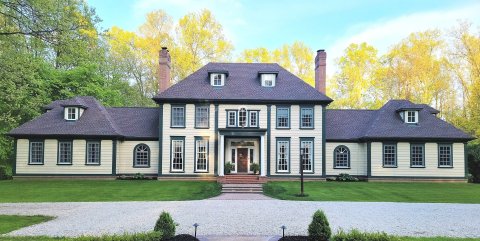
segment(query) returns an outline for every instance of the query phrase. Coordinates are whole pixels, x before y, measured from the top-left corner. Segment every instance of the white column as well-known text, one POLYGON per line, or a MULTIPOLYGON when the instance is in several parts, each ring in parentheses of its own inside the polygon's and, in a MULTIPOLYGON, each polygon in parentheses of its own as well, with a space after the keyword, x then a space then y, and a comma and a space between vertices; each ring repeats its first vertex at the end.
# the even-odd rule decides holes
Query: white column
POLYGON ((267 163, 266 162, 264 154, 266 149, 264 143, 264 137, 263 134, 260 138, 260 163, 261 161, 260 174, 262 176, 266 176, 267 163))
POLYGON ((224 135, 220 135, 219 155, 218 172, 219 172, 218 175, 220 176, 224 176, 224 170, 225 162, 224 157, 225 159, 224 150, 225 150, 224 145, 224 135))

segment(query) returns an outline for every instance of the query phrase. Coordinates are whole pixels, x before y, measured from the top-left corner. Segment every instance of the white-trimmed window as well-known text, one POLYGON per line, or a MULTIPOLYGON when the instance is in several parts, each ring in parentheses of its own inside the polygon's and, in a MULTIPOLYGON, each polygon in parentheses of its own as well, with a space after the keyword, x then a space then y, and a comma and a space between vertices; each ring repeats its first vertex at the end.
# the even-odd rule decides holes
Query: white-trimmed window
POLYGON ((205 105, 201 105, 203 106, 196 106, 195 119, 195 127, 198 128, 208 128, 209 126, 209 106, 205 105))
POLYGON ((237 117, 236 119, 237 111, 227 111, 227 119, 228 117, 227 123, 227 127, 236 127, 236 125, 237 117))
POLYGON ((396 152, 397 147, 396 144, 384 144, 383 147, 383 167, 397 167, 397 156, 396 152))
POLYGON ((207 166, 208 160, 208 139, 206 138, 196 137, 195 144, 195 168, 196 172, 207 172, 208 170, 207 166))
POLYGON ((301 166, 303 166, 303 171, 306 172, 313 172, 313 140, 310 138, 301 138, 300 145, 300 154, 301 166))
POLYGON ((249 114, 249 126, 252 127, 258 127, 258 111, 250 111, 249 114))
POLYGON ((276 76, 275 74, 261 74, 262 86, 267 87, 273 87, 275 86, 276 76))
POLYGON ((425 167, 425 160, 424 145, 422 144, 411 144, 410 153, 411 163, 411 167, 425 167))
POLYGON ((223 86, 224 84, 225 78, 225 74, 216 73, 212 73, 210 76, 211 84, 213 86, 223 86))
POLYGON ((171 111, 171 116, 172 114, 171 121, 171 127, 185 127, 185 106, 172 106, 171 111))
POLYGON ((31 141, 30 143, 29 164, 36 165, 40 165, 44 163, 44 142, 42 141, 31 141))
POLYGON ((277 172, 289 172, 290 154, 290 140, 286 138, 278 138, 277 141, 277 172))
POLYGON ((183 172, 184 170, 184 137, 176 137, 171 139, 171 171, 174 172, 183 172))
POLYGON ((238 125, 241 127, 245 127, 247 124, 247 112, 245 108, 241 108, 239 111, 238 116, 238 125))
POLYGON ((290 108, 286 107, 278 107, 276 112, 277 122, 277 128, 289 128, 290 126, 290 108))
POLYGON ((409 111, 405 111, 405 122, 409 124, 414 124, 418 123, 418 111, 410 110, 409 111))
POLYGON ((68 120, 78 120, 78 115, 79 115, 77 107, 65 107, 64 112, 65 110, 65 119, 68 120))
POLYGON ((342 146, 337 146, 334 151, 334 168, 350 168, 350 153, 349 149, 345 146, 341 145, 342 146))
POLYGON ((59 141, 58 144, 58 164, 72 164, 72 141, 59 141))
POLYGON ((86 148, 87 148, 86 153, 86 164, 89 165, 100 165, 100 147, 100 141, 87 141, 86 148))
POLYGON ((301 128, 313 128, 314 126, 313 120, 314 118, 314 112, 313 108, 309 107, 308 108, 304 107, 302 108, 301 109, 300 118, 301 124, 301 128))
POLYGON ((150 167, 150 149, 148 145, 144 144, 138 144, 134 149, 134 167, 150 167))
POLYGON ((453 167, 453 161, 452 148, 452 144, 438 144, 438 166, 441 167, 453 167))

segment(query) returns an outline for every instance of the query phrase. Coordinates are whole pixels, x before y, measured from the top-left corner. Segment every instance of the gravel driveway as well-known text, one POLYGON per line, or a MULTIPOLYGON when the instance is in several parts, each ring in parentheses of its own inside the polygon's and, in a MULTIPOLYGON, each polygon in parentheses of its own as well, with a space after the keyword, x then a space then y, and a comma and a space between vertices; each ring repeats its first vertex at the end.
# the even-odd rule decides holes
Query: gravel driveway
POLYGON ((57 216, 55 220, 14 231, 8 235, 38 235, 63 236, 96 235, 110 233, 117 233, 147 231, 152 230, 159 213, 163 210, 170 212, 178 225, 178 233, 193 233, 192 224, 196 222, 200 224, 198 231, 199 235, 277 235, 281 234, 280 226, 287 225, 286 234, 306 234, 308 225, 315 210, 323 209, 326 213, 334 230, 340 228, 347 230, 354 228, 366 231, 384 231, 391 234, 411 236, 441 236, 480 237, 480 204, 431 204, 409 203, 321 202, 311 202, 268 200, 200 200, 194 201, 147 202, 35 203, 11 204, 0 204, 0 214, 34 215, 35 214, 57 216))

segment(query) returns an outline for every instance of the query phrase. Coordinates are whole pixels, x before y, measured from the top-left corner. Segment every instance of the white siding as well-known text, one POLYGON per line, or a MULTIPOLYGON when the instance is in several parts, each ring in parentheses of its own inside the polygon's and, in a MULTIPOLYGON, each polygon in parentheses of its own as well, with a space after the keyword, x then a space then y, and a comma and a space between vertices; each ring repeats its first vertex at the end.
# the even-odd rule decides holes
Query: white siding
POLYGON ((44 140, 44 165, 28 165, 29 145, 29 139, 17 139, 17 154, 16 173, 19 174, 112 174, 112 140, 101 140, 101 165, 97 166, 89 165, 85 165, 86 144, 86 140, 73 140, 73 156, 72 165, 57 165, 57 139, 48 139, 44 140))
POLYGON ((133 174, 137 173, 148 174, 158 174, 158 156, 159 154, 158 141, 126 141, 120 142, 120 140, 117 144, 117 155, 116 174, 133 174), (145 144, 149 146, 150 150, 150 168, 133 168, 133 154, 135 146, 139 144, 145 144))
POLYGON ((186 174, 196 174, 194 171, 194 164, 195 160, 194 158, 195 152, 194 148, 195 136, 209 137, 209 154, 208 173, 198 173, 202 175, 214 175, 214 161, 215 133, 214 129, 215 125, 215 108, 213 104, 210 105, 210 110, 209 115, 210 123, 208 129, 195 129, 195 104, 186 104, 185 121, 185 128, 171 128, 171 104, 165 104, 163 108, 163 121, 162 164, 162 175, 177 174, 177 175, 186 174), (185 169, 185 173, 170 173, 170 161, 171 137, 173 136, 180 136, 185 137, 185 149, 184 151, 185 155, 184 159, 185 169))
POLYGON ((453 168, 438 168, 438 147, 437 143, 425 143, 425 168, 410 168, 410 143, 406 142, 397 142, 397 168, 383 168, 382 165, 383 160, 382 151, 383 146, 381 142, 375 142, 371 144, 371 152, 372 176, 386 176, 431 177, 465 177, 464 154, 464 143, 453 143, 453 168))
POLYGON ((366 176, 367 174, 367 145, 364 143, 350 143, 330 142, 326 142, 326 175, 337 175, 341 173, 347 173, 351 175, 355 175, 366 176), (350 169, 334 169, 334 151, 336 147, 341 145, 346 146, 350 152, 350 169))
POLYGON ((314 108, 314 129, 300 129, 300 105, 290 105, 290 129, 276 129, 276 106, 272 104, 271 111, 271 135, 270 166, 270 173, 272 176, 279 175, 298 175, 300 172, 300 137, 314 137, 314 175, 322 175, 322 106, 317 104, 314 108), (280 173, 276 173, 276 137, 290 137, 290 174, 280 173))

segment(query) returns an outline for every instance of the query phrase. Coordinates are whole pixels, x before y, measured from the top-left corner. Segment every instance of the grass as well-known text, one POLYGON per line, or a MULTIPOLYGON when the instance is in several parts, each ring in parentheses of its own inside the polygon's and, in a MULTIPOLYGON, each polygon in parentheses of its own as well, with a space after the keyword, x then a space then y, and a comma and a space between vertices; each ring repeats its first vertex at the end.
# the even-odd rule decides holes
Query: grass
POLYGON ((480 241, 480 238, 461 238, 443 237, 401 237, 399 238, 403 241, 480 241))
POLYGON ((7 215, 0 215, 0 234, 4 234, 25 227, 44 222, 48 221, 53 219, 53 217, 45 216, 27 216, 7 215))
POLYGON ((415 202, 438 203, 480 203, 480 185, 465 183, 417 183, 413 182, 403 183, 361 182, 305 182, 305 193, 309 195, 306 197, 299 197, 298 194, 300 190, 300 182, 294 181, 288 182, 270 182, 264 185, 264 193, 274 198, 285 200, 329 201, 356 201, 379 202, 415 202))
POLYGON ((7 180, 5 181, 0 181, 0 203, 11 202, 82 202, 105 201, 160 201, 183 200, 195 200, 209 198, 220 194, 221 190, 220 186, 216 182, 198 181, 167 181, 137 180, 7 180))

